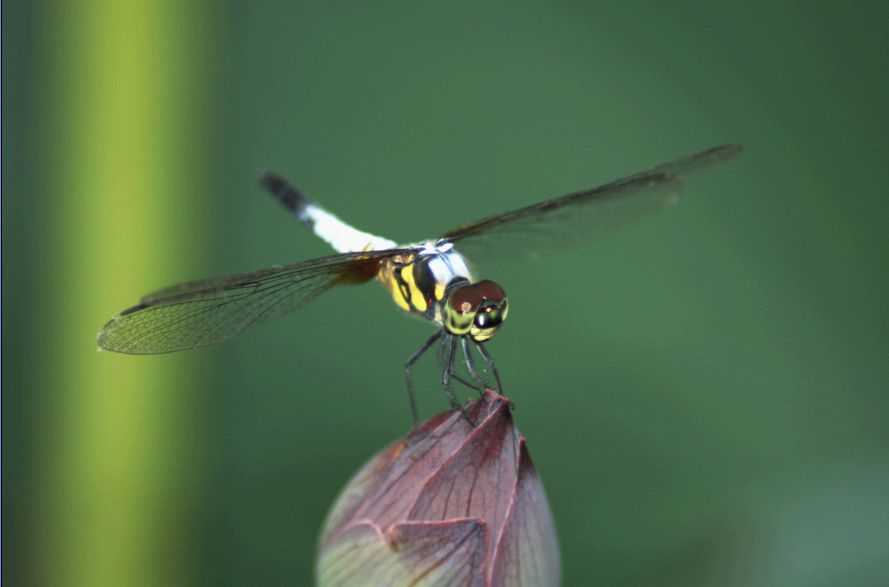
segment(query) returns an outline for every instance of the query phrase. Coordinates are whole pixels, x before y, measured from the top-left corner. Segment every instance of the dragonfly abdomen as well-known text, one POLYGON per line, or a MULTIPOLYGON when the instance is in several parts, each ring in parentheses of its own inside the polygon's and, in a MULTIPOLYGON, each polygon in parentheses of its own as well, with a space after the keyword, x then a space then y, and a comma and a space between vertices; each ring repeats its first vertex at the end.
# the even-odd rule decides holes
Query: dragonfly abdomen
POLYGON ((261 184, 286 208, 317 235, 334 248, 337 252, 341 253, 391 249, 397 246, 395 242, 357 229, 346 223, 314 202, 294 186, 276 174, 267 172, 260 177, 261 184))

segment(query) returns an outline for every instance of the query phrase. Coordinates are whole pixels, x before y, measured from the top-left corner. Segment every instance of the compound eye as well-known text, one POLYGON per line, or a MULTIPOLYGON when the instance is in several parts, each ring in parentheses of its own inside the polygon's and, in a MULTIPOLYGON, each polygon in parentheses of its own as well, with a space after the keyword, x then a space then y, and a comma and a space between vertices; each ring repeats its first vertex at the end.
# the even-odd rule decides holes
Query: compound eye
POLYGON ((474 285, 481 300, 485 300, 494 302, 498 305, 502 303, 506 298, 506 295, 502 288, 494 282, 489 280, 483 280, 474 285))
POLYGON ((484 300, 480 306, 475 316, 474 323, 480 329, 485 329, 497 327, 501 324, 503 318, 502 305, 492 300, 484 300))
POLYGON ((477 289, 473 286, 464 286, 454 291, 450 296, 448 302, 453 311, 461 315, 467 315, 475 312, 482 300, 482 298, 477 289))
POLYGON ((461 335, 469 334, 475 340, 480 342, 491 338, 506 317, 507 309, 507 302, 505 294, 501 288, 493 282, 486 280, 475 284, 462 286, 451 293, 445 308, 444 325, 452 334, 461 335))

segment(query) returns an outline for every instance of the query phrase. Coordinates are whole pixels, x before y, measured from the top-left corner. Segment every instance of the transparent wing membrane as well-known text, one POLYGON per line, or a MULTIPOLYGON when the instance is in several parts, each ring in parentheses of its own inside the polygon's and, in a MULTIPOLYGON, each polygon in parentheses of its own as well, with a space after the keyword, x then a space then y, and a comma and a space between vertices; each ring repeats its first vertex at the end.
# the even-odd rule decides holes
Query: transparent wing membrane
POLYGON ((144 297, 140 304, 126 310, 106 324, 98 336, 98 346, 113 351, 132 354, 158 354, 200 347, 223 341, 251 326, 271 320, 296 310, 330 288, 338 285, 364 283, 376 275, 381 261, 391 256, 408 252, 409 248, 335 255, 298 263, 292 265, 225 277, 190 282, 159 290, 144 297))
POLYGON ((478 251, 480 258, 526 257, 581 244, 608 234, 661 209, 675 200, 682 188, 683 180, 697 172, 734 157, 742 150, 739 145, 721 145, 653 167, 649 169, 597 187, 544 201, 530 206, 467 224, 444 234, 442 240, 454 242, 461 252, 478 251))

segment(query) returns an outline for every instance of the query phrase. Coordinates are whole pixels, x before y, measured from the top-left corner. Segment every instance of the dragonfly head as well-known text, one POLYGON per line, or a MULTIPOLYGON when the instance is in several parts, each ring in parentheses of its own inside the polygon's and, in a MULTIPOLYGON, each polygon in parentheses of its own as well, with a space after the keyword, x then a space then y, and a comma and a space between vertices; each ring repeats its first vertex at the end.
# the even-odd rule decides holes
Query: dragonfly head
POLYGON ((507 316, 508 310, 508 301, 505 293, 500 286, 490 280, 484 280, 477 283, 458 287, 451 292, 444 305, 444 326, 452 334, 460 336, 467 335, 477 342, 483 342, 493 337, 507 316))

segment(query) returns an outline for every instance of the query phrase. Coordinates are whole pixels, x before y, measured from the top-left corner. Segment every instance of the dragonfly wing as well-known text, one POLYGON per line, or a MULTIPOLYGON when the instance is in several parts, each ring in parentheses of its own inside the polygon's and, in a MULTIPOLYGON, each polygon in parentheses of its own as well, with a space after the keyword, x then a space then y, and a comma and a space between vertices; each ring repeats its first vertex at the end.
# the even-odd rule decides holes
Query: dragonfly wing
POLYGON ((503 214, 464 225, 444 234, 440 240, 456 243, 462 252, 477 248, 481 258, 516 256, 532 256, 585 243, 610 233, 661 209, 675 201, 682 188, 683 180, 694 173, 731 158, 741 151, 740 145, 722 145, 678 159, 594 188, 555 198, 503 214))
POLYGON ((105 349, 128 354, 160 354, 205 346, 226 340, 252 325, 262 323, 294 311, 330 288, 338 285, 364 283, 375 276, 382 261, 394 255, 406 253, 412 249, 393 249, 334 255, 261 271, 186 283, 159 290, 144 297, 141 303, 124 311, 107 323, 98 335, 98 345, 105 349))

